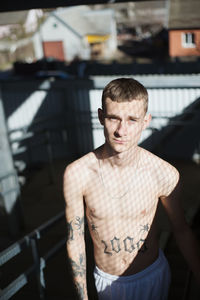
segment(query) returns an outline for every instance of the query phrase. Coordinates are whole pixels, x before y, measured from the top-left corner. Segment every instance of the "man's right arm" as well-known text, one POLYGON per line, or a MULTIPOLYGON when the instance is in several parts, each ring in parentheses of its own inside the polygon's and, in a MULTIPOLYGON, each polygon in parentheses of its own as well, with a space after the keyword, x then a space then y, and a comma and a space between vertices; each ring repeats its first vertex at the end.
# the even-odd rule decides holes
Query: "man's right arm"
POLYGON ((84 207, 83 198, 82 183, 78 174, 78 168, 73 164, 67 167, 65 171, 63 189, 64 187, 64 195, 66 206, 66 216, 68 236, 67 241, 67 251, 72 271, 74 281, 77 292, 80 300, 87 300, 88 298, 87 294, 86 273, 86 254, 85 250, 84 229, 84 207))

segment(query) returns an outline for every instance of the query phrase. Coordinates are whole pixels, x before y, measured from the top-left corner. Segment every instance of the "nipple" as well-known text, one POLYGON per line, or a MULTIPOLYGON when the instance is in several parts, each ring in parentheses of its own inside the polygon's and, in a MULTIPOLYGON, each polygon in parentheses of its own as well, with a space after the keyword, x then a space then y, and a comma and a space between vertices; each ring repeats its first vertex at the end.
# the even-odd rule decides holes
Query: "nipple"
POLYGON ((146 215, 146 210, 145 208, 142 212, 141 210, 141 215, 144 216, 146 215))

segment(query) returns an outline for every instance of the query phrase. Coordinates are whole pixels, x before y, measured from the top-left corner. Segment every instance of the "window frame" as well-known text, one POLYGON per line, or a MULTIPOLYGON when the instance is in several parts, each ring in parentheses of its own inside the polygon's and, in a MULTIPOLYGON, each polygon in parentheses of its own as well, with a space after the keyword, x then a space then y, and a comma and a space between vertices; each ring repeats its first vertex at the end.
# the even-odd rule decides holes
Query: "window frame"
POLYGON ((181 36, 182 36, 182 46, 185 48, 194 48, 196 47, 195 40, 195 36, 194 32, 183 32, 181 36))

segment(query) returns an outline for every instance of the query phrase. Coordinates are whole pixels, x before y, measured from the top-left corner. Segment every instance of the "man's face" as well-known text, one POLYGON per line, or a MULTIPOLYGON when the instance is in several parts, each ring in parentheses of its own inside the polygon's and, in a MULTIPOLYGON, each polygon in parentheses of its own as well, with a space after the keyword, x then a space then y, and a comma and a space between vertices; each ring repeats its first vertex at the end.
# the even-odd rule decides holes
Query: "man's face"
POLYGON ((113 151, 117 153, 121 153, 129 150, 137 146, 142 132, 148 125, 150 121, 151 117, 150 115, 146 116, 144 108, 144 101, 138 100, 133 100, 129 102, 120 102, 120 103, 112 101, 110 98, 107 98, 105 102, 105 111, 99 110, 99 118, 101 123, 104 127, 104 132, 106 143, 110 146, 113 151))

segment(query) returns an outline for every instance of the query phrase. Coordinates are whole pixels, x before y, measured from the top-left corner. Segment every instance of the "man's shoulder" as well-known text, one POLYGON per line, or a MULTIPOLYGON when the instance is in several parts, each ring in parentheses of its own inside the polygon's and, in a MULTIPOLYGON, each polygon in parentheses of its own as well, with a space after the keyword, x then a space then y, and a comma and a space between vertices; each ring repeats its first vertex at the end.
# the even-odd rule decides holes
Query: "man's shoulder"
POLYGON ((66 166, 64 174, 65 177, 80 177, 78 176, 83 177, 87 175, 90 169, 95 163, 96 160, 94 152, 89 152, 80 158, 72 162, 66 166))
POLYGON ((150 166, 154 172, 156 170, 160 170, 160 172, 158 173, 165 172, 170 173, 170 172, 178 174, 178 170, 171 164, 165 160, 150 152, 149 151, 142 148, 141 147, 142 151, 142 161, 150 166))
POLYGON ((160 196, 168 196, 172 191, 175 187, 179 181, 180 176, 178 170, 171 164, 163 159, 148 151, 143 149, 142 151, 144 166, 146 163, 146 169, 148 169, 152 175, 156 180, 158 185, 159 191, 160 196))

